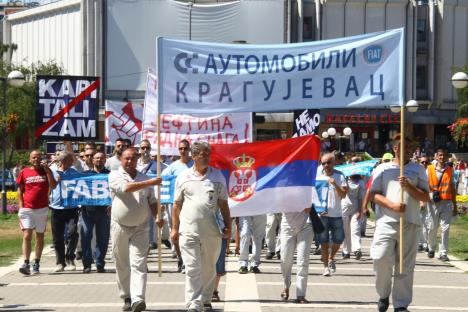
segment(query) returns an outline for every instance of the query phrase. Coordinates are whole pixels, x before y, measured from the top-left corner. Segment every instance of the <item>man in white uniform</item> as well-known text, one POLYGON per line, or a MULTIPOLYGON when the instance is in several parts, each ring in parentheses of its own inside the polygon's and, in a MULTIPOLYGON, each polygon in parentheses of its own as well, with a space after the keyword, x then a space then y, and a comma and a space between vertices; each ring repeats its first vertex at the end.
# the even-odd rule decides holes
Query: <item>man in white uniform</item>
POLYGON ((376 203, 376 224, 373 242, 371 248, 371 256, 374 261, 374 270, 376 274, 376 289, 379 296, 378 311, 383 312, 388 310, 390 293, 392 293, 394 311, 406 311, 412 300, 412 294, 414 269, 418 245, 421 222, 419 212, 420 208, 419 201, 427 202, 429 198, 427 177, 424 167, 419 164, 409 161, 413 151, 405 144, 405 156, 404 176, 400 176, 400 137, 398 133, 393 140, 393 149, 395 156, 392 162, 382 163, 374 171, 372 184, 370 188, 371 200, 376 203), (399 272, 400 261, 399 250, 400 213, 404 213, 405 221, 403 234, 405 238, 403 259, 405 259, 403 273, 399 272), (400 189, 404 189, 404 202, 401 203, 400 189), (392 287, 392 274, 393 276, 393 290, 392 287))
POLYGON ((138 157, 138 151, 133 148, 128 148, 121 154, 121 167, 117 170, 112 171, 109 175, 109 186, 111 191, 112 201, 111 224, 112 254, 115 261, 117 277, 117 283, 119 288, 120 296, 124 301, 123 311, 130 311, 139 312, 146 309, 145 298, 147 275, 147 262, 149 238, 149 233, 148 219, 155 216, 157 212, 157 201, 155 197, 153 185, 161 184, 161 177, 150 179, 136 169, 138 157))
POLYGON ((173 241, 179 243, 186 272, 185 289, 185 300, 189 312, 206 311, 212 311, 211 303, 216 273, 215 266, 220 253, 221 243, 221 238, 229 238, 231 223, 225 179, 219 170, 209 167, 210 147, 207 142, 194 142, 191 151, 194 162, 193 167, 184 171, 178 176, 176 183, 173 208, 171 237, 173 241))

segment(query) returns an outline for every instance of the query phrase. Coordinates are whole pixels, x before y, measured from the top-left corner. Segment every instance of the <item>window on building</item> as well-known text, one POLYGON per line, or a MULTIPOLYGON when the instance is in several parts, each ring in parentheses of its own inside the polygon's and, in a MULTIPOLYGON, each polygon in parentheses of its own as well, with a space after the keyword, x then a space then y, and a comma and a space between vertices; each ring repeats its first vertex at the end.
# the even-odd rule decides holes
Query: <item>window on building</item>
POLYGON ((423 65, 425 66, 417 66, 416 75, 416 87, 417 99, 427 99, 428 93, 428 87, 427 66, 423 65))
POLYGON ((427 39, 427 32, 426 23, 426 19, 418 19, 417 22, 417 42, 420 43, 426 43, 427 39))
POLYGON ((303 41, 313 41, 314 39, 314 29, 313 18, 310 16, 305 16, 303 20, 303 41))

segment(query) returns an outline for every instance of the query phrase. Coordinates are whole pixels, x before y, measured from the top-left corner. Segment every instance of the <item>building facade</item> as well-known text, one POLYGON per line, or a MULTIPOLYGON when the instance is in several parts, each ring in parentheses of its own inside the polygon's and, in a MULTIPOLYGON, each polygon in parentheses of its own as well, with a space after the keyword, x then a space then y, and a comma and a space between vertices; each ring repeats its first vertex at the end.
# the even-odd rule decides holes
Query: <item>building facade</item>
MULTIPOLYGON (((436 145, 445 145, 449 137, 447 125, 454 121, 456 106, 456 93, 449 82, 454 68, 468 64, 468 0, 433 0, 415 1, 393 0, 262 0, 220 1, 212 0, 176 1, 64 0, 10 15, 4 19, 4 43, 17 43, 18 48, 11 59, 12 63, 26 65, 32 62, 54 60, 63 65, 68 75, 100 75, 103 81, 101 93, 105 99, 141 99, 144 95, 147 68, 155 66, 155 40, 157 36, 200 41, 225 42, 240 41, 255 44, 296 42, 322 40, 405 27, 406 33, 406 66, 405 95, 407 100, 416 98, 421 106, 417 113, 407 115, 408 131, 421 141, 427 137, 436 145)), ((352 127, 351 146, 364 139, 377 154, 400 123, 387 109, 373 110, 328 109, 323 107, 321 132, 331 126, 339 130, 347 126, 352 127)), ((277 138, 291 133, 292 114, 257 114, 257 131, 260 138, 277 138)))

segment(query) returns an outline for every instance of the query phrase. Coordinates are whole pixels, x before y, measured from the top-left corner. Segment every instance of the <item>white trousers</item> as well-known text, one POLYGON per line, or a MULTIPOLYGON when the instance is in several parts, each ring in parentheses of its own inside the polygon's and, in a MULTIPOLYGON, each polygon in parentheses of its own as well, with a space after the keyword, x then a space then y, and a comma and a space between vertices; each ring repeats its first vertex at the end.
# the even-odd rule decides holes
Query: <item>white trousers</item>
POLYGON ((185 277, 185 297, 186 307, 190 309, 195 309, 202 312, 203 304, 207 303, 211 303, 212 296, 214 289, 214 283, 216 275, 216 263, 220 253, 221 245, 221 237, 218 235, 200 237, 200 236, 188 233, 181 233, 179 240, 182 258, 185 265, 186 276, 185 277))
POLYGON ((280 242, 281 224, 282 214, 280 213, 275 213, 273 214, 267 214, 266 221, 266 233, 265 240, 267 245, 268 251, 268 252, 273 253, 274 253, 280 250, 280 242), (276 229, 279 228, 278 235, 277 234, 276 229))
POLYGON ((450 226, 452 218, 453 204, 450 200, 443 200, 437 203, 429 202, 428 207, 428 214, 427 218, 429 231, 428 234, 428 243, 430 251, 435 251, 436 246, 437 242, 437 232, 440 223, 441 231, 441 242, 439 245, 439 255, 447 254, 448 250, 449 234, 450 226))
POLYGON ((342 250, 344 254, 349 254, 356 251, 361 249, 361 225, 357 217, 357 213, 351 215, 343 215, 343 224, 344 228, 345 238, 343 242, 342 250))
POLYGON ((285 222, 282 222, 281 237, 281 267, 284 283, 284 288, 290 289, 291 281, 291 274, 293 263, 294 253, 297 249, 297 257, 296 264, 297 268, 296 279, 296 297, 305 297, 306 293, 309 269, 309 259, 311 244, 314 236, 312 226, 310 223, 306 223, 300 228, 288 227, 285 222))
POLYGON ((400 262, 399 259, 399 222, 389 223, 379 222, 377 221, 373 240, 370 253, 374 263, 374 269, 376 276, 376 289, 380 298, 387 298, 392 294, 393 304, 394 308, 404 307, 407 308, 410 304, 412 300, 414 271, 420 230, 420 226, 415 224, 405 224, 404 229, 404 252, 403 259, 404 263, 402 275, 399 271, 400 262), (392 286, 392 273, 393 275, 393 289, 392 286))
POLYGON ((128 227, 121 225, 114 221, 111 222, 112 255, 115 262, 117 282, 121 299, 131 298, 132 303, 145 299, 145 295, 147 280, 147 262, 149 239, 149 227, 147 222, 135 227, 128 227))
POLYGON ((257 216, 240 217, 239 221, 240 233, 240 247, 239 266, 248 266, 249 260, 249 249, 250 241, 252 238, 252 256, 250 260, 251 266, 260 266, 260 258, 262 246, 262 242, 265 236, 266 220, 266 215, 259 215, 257 216))
POLYGON ((421 228, 419 245, 426 247, 428 246, 428 239, 429 233, 428 220, 428 206, 427 202, 424 206, 424 208, 420 210, 420 217, 422 225, 421 228))

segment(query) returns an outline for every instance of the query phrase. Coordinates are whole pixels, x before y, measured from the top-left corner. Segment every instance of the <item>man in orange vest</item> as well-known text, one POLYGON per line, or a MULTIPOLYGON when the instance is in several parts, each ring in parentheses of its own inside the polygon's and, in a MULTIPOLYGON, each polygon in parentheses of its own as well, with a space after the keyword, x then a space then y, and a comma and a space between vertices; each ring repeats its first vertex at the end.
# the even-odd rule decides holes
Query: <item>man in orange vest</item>
POLYGON ((435 157, 436 165, 428 165, 427 172, 431 195, 431 200, 428 206, 429 217, 428 248, 429 246, 428 257, 433 258, 435 254, 435 250, 437 239, 437 232, 440 222, 441 230, 441 242, 439 246, 439 259, 443 261, 450 261, 447 255, 449 236, 449 231, 452 215, 456 215, 457 211, 456 202, 456 191, 454 179, 454 172, 452 167, 447 164, 447 150, 443 148, 438 148, 435 157))

